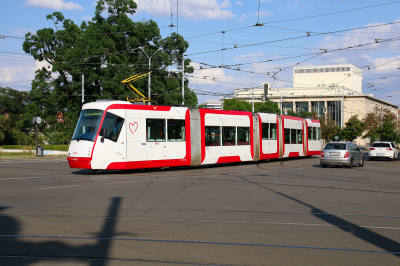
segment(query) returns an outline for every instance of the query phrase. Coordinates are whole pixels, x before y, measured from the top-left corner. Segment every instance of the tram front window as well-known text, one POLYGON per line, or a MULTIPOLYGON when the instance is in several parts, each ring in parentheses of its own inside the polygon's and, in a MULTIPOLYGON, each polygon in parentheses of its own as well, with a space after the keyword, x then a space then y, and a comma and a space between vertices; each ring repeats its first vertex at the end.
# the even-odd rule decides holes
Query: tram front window
POLYGON ((78 121, 72 140, 78 140, 76 141, 83 140, 94 141, 95 136, 96 137, 99 126, 100 123, 102 118, 103 112, 102 110, 98 110, 88 109, 86 110, 82 110, 81 114, 78 121))

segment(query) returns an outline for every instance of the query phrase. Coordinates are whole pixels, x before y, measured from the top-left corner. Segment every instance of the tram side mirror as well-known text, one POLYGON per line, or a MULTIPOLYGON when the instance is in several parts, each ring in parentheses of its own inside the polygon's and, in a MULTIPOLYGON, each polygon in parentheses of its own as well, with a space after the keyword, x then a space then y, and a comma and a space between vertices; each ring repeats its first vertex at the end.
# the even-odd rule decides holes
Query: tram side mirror
POLYGON ((104 137, 107 136, 107 128, 102 128, 100 132, 101 136, 101 142, 104 142, 104 137))

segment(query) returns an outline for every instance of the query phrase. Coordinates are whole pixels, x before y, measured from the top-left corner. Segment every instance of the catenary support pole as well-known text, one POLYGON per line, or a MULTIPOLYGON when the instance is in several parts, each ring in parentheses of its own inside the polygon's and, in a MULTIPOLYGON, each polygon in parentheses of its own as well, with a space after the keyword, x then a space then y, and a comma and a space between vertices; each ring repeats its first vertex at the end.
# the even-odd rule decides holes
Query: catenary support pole
POLYGON ((82 74, 82 103, 84 103, 84 74, 82 74))
POLYGON ((252 112, 254 112, 254 72, 252 72, 252 112))
POLYGON ((184 58, 182 58, 182 105, 184 105, 184 58))

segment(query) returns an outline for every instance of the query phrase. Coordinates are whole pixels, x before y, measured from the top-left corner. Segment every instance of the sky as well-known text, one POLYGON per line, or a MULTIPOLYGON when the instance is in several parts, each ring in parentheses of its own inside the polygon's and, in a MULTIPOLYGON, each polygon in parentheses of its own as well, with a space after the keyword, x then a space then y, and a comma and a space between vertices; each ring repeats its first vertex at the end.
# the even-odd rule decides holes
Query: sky
MULTIPOLYGON (((154 20, 159 25, 163 39, 174 31, 182 35, 190 44, 185 57, 191 59, 195 72, 188 75, 189 87, 196 92, 199 102, 216 101, 238 89, 254 87, 261 87, 263 83, 268 82, 272 88, 293 88, 293 67, 314 66, 332 64, 352 64, 362 69, 363 81, 363 92, 393 104, 400 105, 400 15, 400 1, 390 0, 377 1, 367 0, 174 0, 135 0, 138 6, 136 14, 130 16, 133 21, 154 20)), ((36 70, 46 64, 34 60, 30 55, 25 54, 22 48, 24 37, 27 32, 35 33, 38 29, 54 27, 52 21, 46 20, 46 15, 59 11, 78 25, 93 18, 96 0, 15 0, 3 1, 1 11, 0 36, 0 86, 29 91, 36 70)))

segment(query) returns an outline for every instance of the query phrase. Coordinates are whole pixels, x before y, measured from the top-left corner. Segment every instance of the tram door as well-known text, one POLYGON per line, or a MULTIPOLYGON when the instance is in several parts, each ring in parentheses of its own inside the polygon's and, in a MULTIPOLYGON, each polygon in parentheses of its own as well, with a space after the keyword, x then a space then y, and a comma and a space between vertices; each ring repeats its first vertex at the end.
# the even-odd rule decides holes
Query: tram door
POLYGON ((106 169, 110 163, 125 163, 126 153, 126 138, 124 118, 125 114, 125 110, 111 110, 106 113, 104 117, 103 121, 94 150, 93 154, 92 169, 106 169), (105 134, 103 137, 103 132, 105 134))
POLYGON ((138 162, 146 160, 146 140, 145 136, 146 136, 145 118, 141 118, 141 116, 137 116, 131 115, 127 112, 126 122, 127 128, 126 127, 127 141, 127 155, 128 169, 129 167, 129 162, 138 162))

